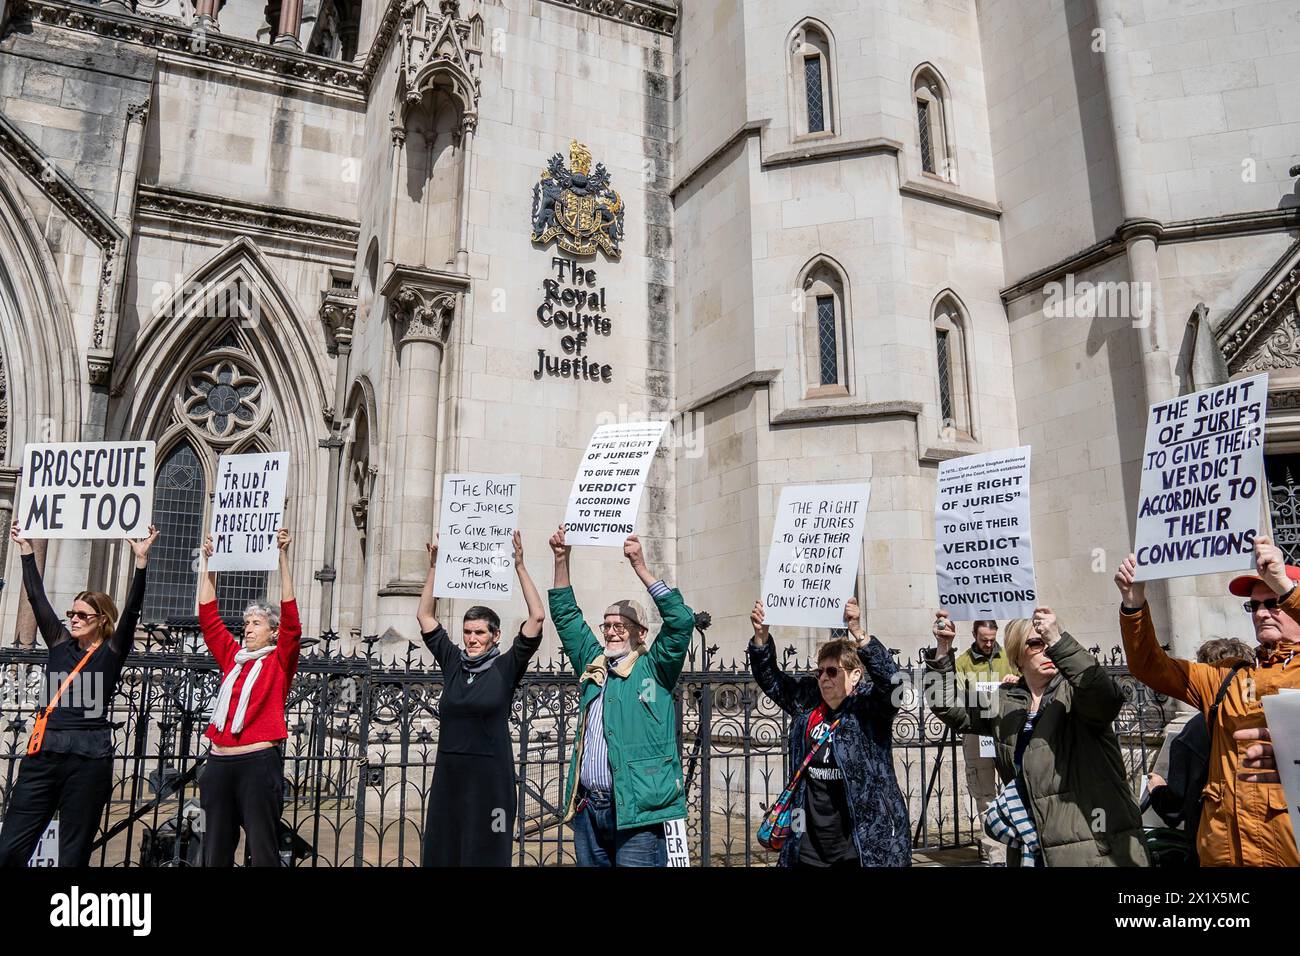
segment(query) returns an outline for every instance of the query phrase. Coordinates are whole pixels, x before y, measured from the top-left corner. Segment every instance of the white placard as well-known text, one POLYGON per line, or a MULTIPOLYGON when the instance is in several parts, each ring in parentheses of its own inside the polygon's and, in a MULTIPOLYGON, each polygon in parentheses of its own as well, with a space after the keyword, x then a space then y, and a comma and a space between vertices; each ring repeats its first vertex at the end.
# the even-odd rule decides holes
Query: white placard
POLYGON ((1291 818, 1293 832, 1300 839, 1300 694, 1294 693, 1264 695, 1261 700, 1273 745, 1276 762, 1291 818))
POLYGON ((453 474, 444 476, 439 527, 439 547, 433 595, 441 597, 504 600, 512 599, 514 580, 512 535, 517 528, 520 475, 453 474))
POLYGON ((762 589, 766 624, 834 628, 843 627, 844 604, 853 594, 870 496, 870 483, 793 486, 782 487, 762 589))
POLYGON ((1268 376, 1264 373, 1153 405, 1149 412, 1136 525, 1136 580, 1144 581, 1253 568, 1255 536, 1260 535, 1261 507, 1266 491, 1263 462, 1264 419, 1268 376))
POLYGON ((58 868, 59 850, 58 836, 59 822, 56 818, 50 822, 42 834, 35 850, 28 863, 28 867, 39 868, 58 868))
POLYGON ((953 621, 1030 617, 1037 603, 1030 525, 1030 445, 945 460, 940 463, 936 498, 935 547, 939 602, 953 621))
MULTIPOLYGON (((995 696, 998 692, 1000 682, 994 682, 978 681, 976 685, 977 699, 982 710, 985 708, 984 702, 988 700, 987 713, 996 713, 997 700, 995 696)), ((979 757, 984 758, 992 758, 996 757, 994 737, 981 735, 979 739, 979 757)))
POLYGON ((289 456, 287 452, 222 455, 218 461, 211 532, 215 550, 207 564, 209 571, 269 571, 277 568, 279 557, 275 534, 284 524, 284 510, 289 456))
POLYGON ((154 441, 132 442, 79 442, 26 444, 23 454, 21 502, 18 513, 23 537, 89 539, 146 537, 152 517, 155 447, 154 441))
POLYGON ((666 820, 664 826, 668 860, 667 867, 690 867, 689 847, 687 842, 686 819, 666 820))
POLYGON ((629 535, 633 534, 643 488, 656 450, 669 422, 650 422, 604 425, 596 429, 585 452, 572 488, 565 515, 566 543, 572 545, 621 546, 629 535))

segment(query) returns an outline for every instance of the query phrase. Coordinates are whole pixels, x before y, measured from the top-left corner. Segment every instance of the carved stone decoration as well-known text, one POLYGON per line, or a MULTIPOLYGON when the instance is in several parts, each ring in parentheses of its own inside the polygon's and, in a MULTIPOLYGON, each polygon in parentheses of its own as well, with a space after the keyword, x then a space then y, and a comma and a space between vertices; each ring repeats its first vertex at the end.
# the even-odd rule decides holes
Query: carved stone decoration
POLYGON ((402 333, 399 344, 403 345, 412 341, 427 341, 443 346, 448 341, 451 325, 458 305, 459 294, 453 291, 433 289, 412 285, 404 285, 397 292, 393 300, 398 321, 402 323, 402 333))
POLYGON ((266 417, 268 411, 262 406, 263 390, 261 382, 232 354, 226 351, 194 368, 186 379, 176 402, 182 419, 208 439, 228 443, 256 431, 266 417))
MULTIPOLYGON (((1225 325, 1225 331, 1231 330, 1229 334, 1220 339, 1220 345, 1231 370, 1235 372, 1246 370, 1243 361, 1247 346, 1265 332, 1267 327, 1281 321, 1284 325, 1288 320, 1293 323, 1300 299, 1300 262, 1296 264, 1274 279, 1272 287, 1244 319, 1236 321, 1237 315, 1230 316, 1225 325)), ((1267 331, 1268 340, 1272 339, 1277 333, 1275 329, 1267 331)), ((1295 245, 1289 255, 1295 250, 1295 245)))
POLYGON ((583 11, 593 15, 671 36, 676 22, 676 10, 674 5, 663 0, 546 0, 556 5, 583 11))
POLYGON ((350 347, 357 318, 357 298, 355 290, 332 287, 322 292, 321 304, 319 314, 329 336, 329 354, 337 354, 339 347, 350 347))
POLYGON ((1285 410, 1300 409, 1300 390, 1286 390, 1288 391, 1271 392, 1268 396, 1268 410, 1285 410))
POLYGON ((136 203, 137 214, 171 222, 201 223, 209 227, 244 235, 254 232, 297 240, 308 240, 354 253, 359 239, 359 223, 341 218, 306 212, 293 212, 266 205, 243 202, 172 189, 143 185, 138 188, 136 203))
POLYGON ((100 249, 101 255, 99 284, 92 333, 93 348, 102 348, 112 304, 111 299, 118 260, 125 246, 125 234, 114 221, 37 147, 29 137, 0 112, 0 152, 28 177, 44 195, 100 249))
POLYGON ((9 441, 9 403, 7 370, 5 357, 0 353, 0 456, 5 456, 6 460, 9 441))
POLYGON ((534 185, 533 196, 531 241, 544 247, 554 240, 562 250, 581 256, 594 254, 599 247, 612 260, 618 260, 623 232, 624 205, 620 196, 610 185, 610 175, 602 163, 597 163, 594 172, 591 168, 592 154, 584 144, 572 139, 570 146, 570 169, 564 166, 562 154, 554 154, 534 185))
POLYGON ((403 119, 408 108, 420 102, 431 89, 443 88, 459 101, 462 112, 462 130, 473 130, 477 122, 480 86, 479 69, 481 63, 482 21, 477 15, 467 20, 460 17, 458 0, 440 0, 436 14, 431 0, 405 0, 402 9, 400 31, 401 64, 400 73, 403 119))
POLYGON ((1292 307, 1276 318, 1276 324, 1256 349, 1247 355, 1238 355, 1232 366, 1233 372, 1258 372, 1276 369, 1300 368, 1300 318, 1292 302, 1292 307))

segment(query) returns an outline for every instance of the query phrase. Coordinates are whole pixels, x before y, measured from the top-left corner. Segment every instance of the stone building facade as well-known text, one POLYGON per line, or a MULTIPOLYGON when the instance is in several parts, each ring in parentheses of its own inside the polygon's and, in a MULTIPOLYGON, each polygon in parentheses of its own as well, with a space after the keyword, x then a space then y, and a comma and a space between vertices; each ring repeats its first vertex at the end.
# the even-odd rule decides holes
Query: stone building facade
MULTIPOLYGON (((1146 404, 1243 372, 1270 371, 1269 466, 1278 536, 1294 535, 1293 458, 1300 449, 1300 169, 1300 15, 1290 3, 972 0, 903 4, 866 0, 478 0, 111 0, 6 0, 0 12, 0 330, 4 395, 0 508, 11 510, 25 441, 136 437, 158 441, 157 545, 145 617, 157 621, 194 614, 194 552, 206 523, 216 459, 223 451, 289 450, 294 569, 308 630, 377 637, 396 650, 410 640, 444 473, 519 472, 526 553, 539 584, 551 580, 546 536, 559 524, 577 463, 596 424, 651 418, 673 422, 647 484, 639 525, 651 564, 715 619, 708 639, 728 658, 741 654, 782 485, 871 479, 872 495, 858 588, 872 631, 908 655, 925 640, 934 603, 933 504, 938 463, 957 454, 1033 445, 1033 533, 1040 594, 1086 644, 1115 645, 1113 567, 1130 545, 1146 404), (584 199, 572 228, 604 239, 577 253, 546 235, 561 190, 584 199)), ((1160 620, 1180 649, 1249 626, 1216 577, 1153 589, 1160 620)), ((56 603, 90 583, 122 594, 129 565, 122 545, 59 541, 39 550, 56 603)), ((574 554, 579 596, 590 612, 638 587, 616 549, 581 548, 574 554)), ((227 613, 268 588, 265 577, 246 573, 221 582, 227 613)), ((18 586, 0 594, 0 627, 31 636, 18 586)), ((824 634, 793 629, 779 636, 806 651, 824 634)), ((523 616, 519 602, 501 610, 509 629, 523 616)), ((16 585, 18 559, 8 548, 2 565, 16 585)))

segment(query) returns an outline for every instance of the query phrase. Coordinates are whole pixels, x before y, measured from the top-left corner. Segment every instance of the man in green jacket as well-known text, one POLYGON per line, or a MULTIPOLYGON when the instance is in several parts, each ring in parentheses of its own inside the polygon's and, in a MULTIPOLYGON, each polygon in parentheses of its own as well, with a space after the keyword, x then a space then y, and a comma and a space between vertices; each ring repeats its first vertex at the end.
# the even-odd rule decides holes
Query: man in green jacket
MULTIPOLYGON (((1016 678, 1014 670, 997 639, 998 622, 994 620, 978 620, 972 623, 972 644, 966 651, 955 657, 954 668, 959 683, 958 692, 967 695, 979 684, 999 683, 1016 678)), ((968 792, 976 808, 976 823, 981 822, 988 805, 1000 788, 991 739, 968 733, 963 737, 963 751, 968 792)), ((979 851, 981 863, 1003 867, 1006 863, 1006 846, 983 832, 979 825, 980 840, 979 851)), ((946 611, 936 611, 935 638, 955 636, 955 628, 946 611)), ((971 696, 963 696, 965 700, 975 700, 971 696)))
POLYGON ((668 860, 663 822, 686 818, 686 809, 673 692, 681 671, 694 626, 694 614, 678 593, 648 571, 637 535, 628 536, 622 552, 656 604, 664 624, 652 645, 645 644, 648 620, 639 602, 624 598, 606 609, 602 625, 604 648, 584 621, 570 585, 569 550, 562 525, 549 541, 555 557, 555 586, 549 593, 550 613, 566 655, 579 678, 581 712, 568 776, 564 822, 572 822, 578 866, 665 866, 668 860))

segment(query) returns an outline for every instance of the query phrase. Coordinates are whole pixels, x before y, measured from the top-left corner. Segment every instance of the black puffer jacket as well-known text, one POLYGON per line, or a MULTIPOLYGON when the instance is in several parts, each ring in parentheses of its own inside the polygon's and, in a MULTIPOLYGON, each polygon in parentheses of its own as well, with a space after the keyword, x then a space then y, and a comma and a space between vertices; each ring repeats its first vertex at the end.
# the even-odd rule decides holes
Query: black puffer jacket
MULTIPOLYGON (((843 706, 842 720, 830 743, 837 763, 842 772, 852 815, 855 841, 862 866, 909 866, 911 862, 911 841, 906 802, 897 782, 892 761, 892 722, 898 707, 894 696, 897 667, 887 649, 874 637, 857 651, 863 663, 864 676, 843 706)), ((814 676, 792 677, 781 671, 771 639, 765 644, 749 644, 749 662, 754 677, 770 699, 793 718, 789 732, 791 771, 801 765, 808 752, 807 728, 811 711, 823 700, 814 676)), ((793 832, 781 851, 780 866, 791 866, 798 860, 801 833, 793 832)), ((792 809, 803 810, 806 795, 806 778, 801 778, 794 795, 792 809)))

